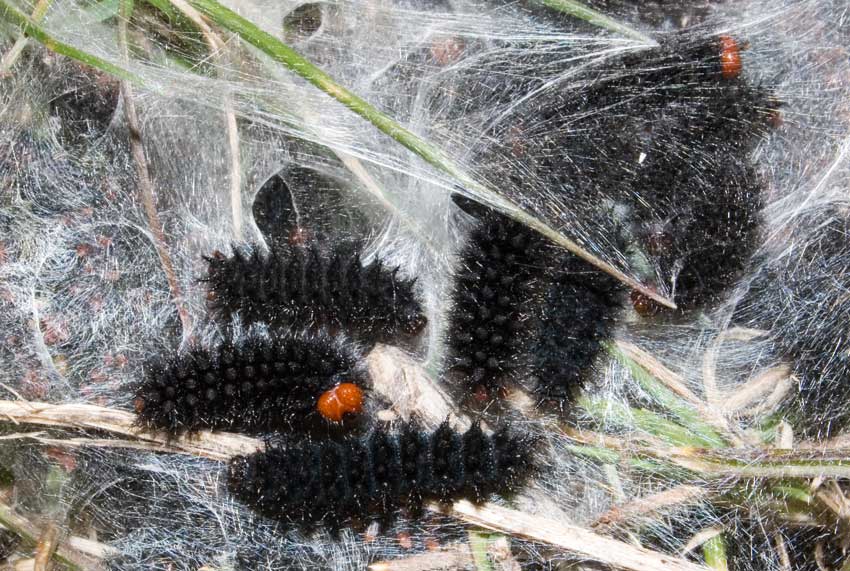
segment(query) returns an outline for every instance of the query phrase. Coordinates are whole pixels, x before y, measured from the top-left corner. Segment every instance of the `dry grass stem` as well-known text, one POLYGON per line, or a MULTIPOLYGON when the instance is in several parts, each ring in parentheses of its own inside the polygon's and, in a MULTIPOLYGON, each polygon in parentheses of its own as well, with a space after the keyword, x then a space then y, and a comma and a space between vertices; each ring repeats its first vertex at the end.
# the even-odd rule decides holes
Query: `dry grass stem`
POLYGON ((778 554, 782 571, 792 571, 792 567, 790 558, 785 541, 781 533, 777 531, 774 534, 774 546, 778 554))
POLYGON ((393 412, 405 420, 415 416, 427 426, 435 427, 447 419, 457 428, 466 430, 470 425, 470 420, 458 412, 448 396, 434 379, 404 351, 394 347, 379 345, 365 358, 373 380, 373 391, 384 396, 393 406, 393 412))
MULTIPOLYGON (((548 544, 562 549, 578 558, 592 560, 617 569, 632 571, 706 571, 706 567, 678 558, 635 546, 599 535, 582 528, 557 521, 520 512, 493 504, 475 505, 467 501, 458 501, 447 511, 452 515, 477 526, 514 536, 548 544)), ((438 504, 430 507, 438 511, 445 511, 438 504)))
MULTIPOLYGON (((11 69, 17 61, 28 43, 28 39, 25 35, 20 35, 9 50, 0 61, 0 79, 10 73, 11 69)), ((31 14, 31 18, 34 22, 38 22, 42 20, 46 14, 53 0, 39 0, 36 4, 31 14)))
MULTIPOLYGON (((121 80, 120 85, 131 152, 136 168, 139 194, 147 219, 149 229, 153 237, 153 242, 162 266, 183 328, 184 336, 190 334, 192 325, 190 315, 183 303, 182 292, 175 273, 174 267, 158 212, 152 182, 150 175, 131 83, 126 80, 121 80)), ((118 28, 119 44, 122 49, 125 63, 129 63, 129 52, 127 36, 127 14, 122 13, 118 20, 118 28)))
POLYGON ((713 526, 702 530, 695 534, 683 547, 679 554, 683 557, 709 540, 723 533, 723 528, 718 526, 713 526))
POLYGON ((57 548, 59 536, 58 528, 54 522, 49 522, 43 529, 37 543, 34 561, 34 571, 49 571, 52 567, 52 558, 57 548))
POLYGON ((392 560, 376 562, 368 566, 369 571, 431 571, 453 569, 463 569, 471 567, 474 563, 469 547, 465 542, 454 545, 447 549, 419 554, 408 557, 392 560))
POLYGON ((645 497, 636 499, 622 505, 614 507, 597 518, 592 527, 630 526, 636 519, 654 515, 667 508, 675 508, 699 502, 710 495, 710 490, 705 488, 692 485, 682 485, 645 497))
POLYGON ((765 398, 774 393, 781 387, 783 396, 791 387, 791 371, 789 366, 783 364, 763 371, 730 394, 725 395, 722 400, 722 409, 728 413, 736 412, 747 408, 760 401, 764 402, 765 398))
POLYGON ((625 355, 643 368, 651 375, 657 379, 675 394, 682 398, 691 404, 698 405, 702 404, 701 399, 688 388, 683 378, 667 368, 662 364, 652 355, 636 345, 628 341, 617 339, 616 345, 625 355))
MULTIPOLYGON (((56 405, 48 403, 11 401, 0 401, 0 416, 14 419, 21 423, 65 428, 104 431, 134 439, 142 443, 146 442, 164 451, 191 455, 224 461, 235 455, 250 453, 263 446, 262 441, 237 434, 201 432, 185 438, 169 440, 164 436, 143 431, 136 426, 136 417, 133 413, 87 404, 64 404, 56 405)), ((101 439, 95 441, 104 444, 109 441, 101 439)), ((123 441, 113 441, 118 448, 123 441)))

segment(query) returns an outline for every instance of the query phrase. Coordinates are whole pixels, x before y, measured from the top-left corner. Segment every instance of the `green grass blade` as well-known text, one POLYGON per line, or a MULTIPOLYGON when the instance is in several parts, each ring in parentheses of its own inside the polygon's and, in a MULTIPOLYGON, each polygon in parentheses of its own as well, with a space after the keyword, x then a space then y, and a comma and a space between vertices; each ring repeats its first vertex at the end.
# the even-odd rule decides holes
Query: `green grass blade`
POLYGON ((616 343, 605 343, 605 349, 624 366, 628 369, 633 377, 650 396, 669 412, 676 416, 680 423, 690 430, 706 444, 712 447, 721 447, 729 444, 710 424, 706 422, 692 405, 679 397, 646 370, 617 347, 616 343))
POLYGON ((26 14, 19 10, 6 0, 0 0, 0 18, 19 27, 24 35, 37 41, 53 52, 73 59, 85 64, 103 71, 124 80, 139 84, 143 83, 141 78, 129 71, 111 63, 99 57, 76 48, 59 40, 37 24, 26 14))
POLYGON ((706 541, 702 547, 704 557, 707 566, 716 571, 728 571, 728 567, 725 536, 721 533, 706 541))
POLYGON ((591 24, 608 30, 626 37, 650 44, 656 43, 653 39, 632 28, 593 9, 575 0, 533 0, 537 3, 548 8, 564 13, 583 20, 591 24))

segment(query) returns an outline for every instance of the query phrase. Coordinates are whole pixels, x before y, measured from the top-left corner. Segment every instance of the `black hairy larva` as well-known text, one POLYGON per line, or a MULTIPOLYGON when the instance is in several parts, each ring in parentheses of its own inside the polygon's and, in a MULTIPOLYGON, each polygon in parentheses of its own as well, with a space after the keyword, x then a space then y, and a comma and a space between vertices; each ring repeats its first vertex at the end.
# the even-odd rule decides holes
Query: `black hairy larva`
POLYGON ((342 336, 330 337, 323 332, 265 336, 252 333, 235 342, 229 339, 214 348, 196 347, 184 353, 158 359, 145 367, 145 378, 136 389, 135 404, 141 426, 174 434, 204 429, 220 429, 250 433, 274 431, 305 430, 313 424, 323 424, 323 419, 316 405, 323 394, 344 382, 366 388, 370 382, 358 349, 342 336))
POLYGON ((248 456, 235 457, 230 463, 228 485, 232 495, 252 509, 289 527, 306 528, 325 526, 334 529, 371 520, 389 520, 400 506, 417 513, 426 501, 452 502, 464 498, 480 503, 493 494, 508 495, 520 489, 533 471, 533 443, 529 438, 517 436, 504 429, 492 436, 485 434, 477 424, 464 433, 458 433, 446 423, 430 434, 412 425, 404 426, 399 433, 391 433, 379 427, 366 437, 345 439, 340 441, 294 439, 248 456))
POLYGON ((398 268, 387 268, 379 259, 363 266, 359 246, 343 244, 332 250, 310 247, 276 248, 265 254, 255 247, 236 249, 232 256, 216 255, 207 258, 209 265, 207 278, 214 314, 228 322, 237 314, 244 323, 266 322, 274 326, 315 328, 323 327, 333 331, 340 330, 366 345, 382 342, 396 343, 401 337, 418 333, 426 322, 413 280, 400 277, 398 268))
POLYGON ((531 369, 535 378, 535 391, 538 396, 545 399, 569 399, 575 390, 581 386, 602 348, 602 343, 611 336, 620 304, 618 298, 622 288, 617 281, 574 255, 564 252, 556 257, 559 263, 539 304, 535 341, 532 351, 531 369))
POLYGON ((659 47, 632 52, 594 64, 560 88, 548 89, 524 104, 516 105, 511 116, 494 127, 490 139, 500 142, 480 151, 482 164, 491 180, 507 180, 518 204, 545 191, 554 194, 567 206, 558 221, 591 230, 585 239, 610 240, 609 231, 594 235, 593 228, 610 228, 606 220, 612 203, 620 208, 636 248, 666 277, 672 278, 676 304, 684 311, 717 302, 738 278, 757 242, 764 182, 753 166, 752 154, 775 120, 778 104, 768 89, 749 83, 734 38, 726 36, 693 39, 693 35, 673 34, 661 38, 659 47))
POLYGON ((546 399, 567 399, 581 383, 613 327, 620 289, 617 281, 575 256, 552 245, 536 232, 503 215, 463 199, 455 199, 463 209, 477 217, 478 221, 461 253, 453 290, 448 332, 448 367, 451 377, 460 377, 470 392, 482 387, 490 391, 527 376, 534 380, 533 388, 539 397, 546 399))
POLYGON ((520 358, 526 350, 526 343, 533 327, 529 312, 529 304, 534 294, 535 280, 541 273, 541 268, 534 266, 540 263, 540 254, 544 241, 540 235, 521 224, 497 212, 484 209, 464 199, 456 200, 467 211, 479 217, 458 257, 452 292, 447 341, 448 349, 448 373, 454 377, 461 377, 469 390, 473 391, 479 388, 490 390, 503 386, 521 367, 520 358))

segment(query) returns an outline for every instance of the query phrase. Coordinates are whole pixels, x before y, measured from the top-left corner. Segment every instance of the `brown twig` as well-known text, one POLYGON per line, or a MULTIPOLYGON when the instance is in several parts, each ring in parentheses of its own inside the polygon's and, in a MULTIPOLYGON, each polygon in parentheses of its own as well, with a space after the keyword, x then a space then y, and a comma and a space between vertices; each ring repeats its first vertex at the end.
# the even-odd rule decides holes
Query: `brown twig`
MULTIPOLYGON (((147 219, 157 253, 168 283, 172 298, 176 306, 185 336, 191 331, 191 317, 184 305, 181 288, 178 282, 161 223, 158 212, 142 138, 140 124, 135 104, 132 85, 128 80, 121 80, 120 85, 132 156, 136 167, 140 197, 147 219)), ((121 13, 118 19, 118 32, 119 44, 122 50, 125 65, 129 65, 129 51, 127 35, 127 21, 130 15, 127 11, 127 2, 121 2, 121 13)))
POLYGON ((54 522, 49 522, 43 529, 37 543, 34 561, 34 571, 49 571, 52 567, 53 554, 57 551, 59 534, 57 526, 54 522))

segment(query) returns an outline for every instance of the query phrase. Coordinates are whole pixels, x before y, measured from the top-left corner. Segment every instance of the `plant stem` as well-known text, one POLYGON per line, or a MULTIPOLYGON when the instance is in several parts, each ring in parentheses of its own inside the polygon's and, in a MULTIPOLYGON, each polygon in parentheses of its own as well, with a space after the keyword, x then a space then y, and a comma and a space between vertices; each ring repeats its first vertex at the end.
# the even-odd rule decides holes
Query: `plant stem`
POLYGON ((83 51, 61 41, 51 35, 28 16, 16 8, 7 0, 0 0, 0 18, 19 27, 24 35, 34 39, 44 45, 47 49, 108 73, 120 79, 139 84, 143 83, 141 78, 125 69, 96 56, 83 51))
POLYGON ((705 420, 695 406, 685 401, 679 397, 652 375, 642 366, 629 357, 614 343, 606 343, 606 350, 630 371, 633 377, 650 396, 671 413, 677 417, 679 421, 701 441, 711 447, 721 447, 730 444, 710 423, 705 420))
MULTIPOLYGON (((182 325, 184 338, 191 333, 192 321, 189 313, 184 304, 182 291, 175 272, 173 262, 167 244, 162 224, 159 217, 146 155, 142 139, 140 123, 136 109, 132 86, 128 80, 121 80, 120 85, 129 137, 130 149, 136 168, 140 201, 143 206, 156 250, 168 284, 170 292, 182 325)), ((133 11, 133 0, 121 0, 118 28, 119 43, 125 62, 129 62, 129 50, 127 34, 127 24, 133 11)))
POLYGON ((493 571, 488 554, 489 542, 489 534, 483 533, 479 531, 471 530, 468 533, 470 549, 474 563, 476 571, 493 571))
POLYGON ((702 547, 704 557, 707 566, 716 571, 728 571, 725 536, 721 533, 705 541, 702 547))
POLYGON ((461 185, 475 197, 521 223, 535 230, 566 249, 627 285, 665 306, 675 308, 675 303, 637 281, 612 265, 592 254, 550 226, 523 210, 518 204, 477 182, 439 148, 408 130, 366 101, 338 83, 330 76, 290 47, 215 0, 188 0, 192 5, 218 25, 232 32, 329 95, 436 168, 458 180, 461 185))
POLYGON ((574 0, 532 0, 536 3, 549 8, 575 17, 586 21, 591 24, 648 44, 653 44, 657 43, 653 39, 630 27, 574 0))
POLYGON ((641 430, 646 433, 660 438, 673 445, 680 446, 691 446, 705 448, 712 448, 717 446, 717 441, 687 427, 682 426, 655 413, 644 409, 633 408, 615 402, 605 401, 584 397, 579 400, 579 404, 593 417, 601 423, 613 423, 625 428, 641 430))
MULTIPOLYGON (((0 77, 9 72, 25 48, 28 42, 27 36, 21 34, 10 49, 4 56, 0 62, 0 77)), ((39 0, 33 10, 31 18, 34 22, 38 22, 42 20, 46 14, 53 0, 39 0)))

